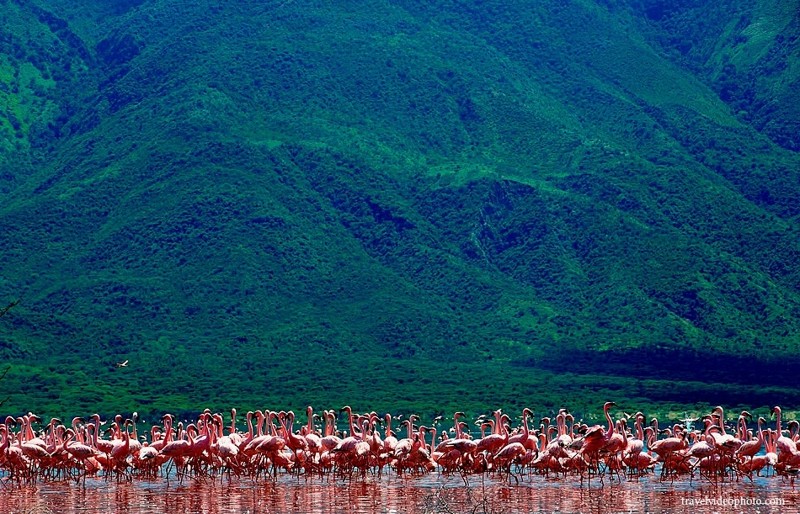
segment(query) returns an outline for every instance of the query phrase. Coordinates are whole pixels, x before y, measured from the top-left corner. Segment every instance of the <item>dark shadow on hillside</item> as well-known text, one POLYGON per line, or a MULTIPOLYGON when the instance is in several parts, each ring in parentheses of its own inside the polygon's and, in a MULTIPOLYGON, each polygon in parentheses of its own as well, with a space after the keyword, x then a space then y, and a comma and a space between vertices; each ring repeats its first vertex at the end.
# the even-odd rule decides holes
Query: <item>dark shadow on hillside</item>
POLYGON ((622 377, 649 381, 647 386, 642 386, 638 394, 656 401, 671 401, 692 403, 700 401, 733 404, 739 404, 745 397, 751 405, 800 405, 800 392, 796 389, 797 371, 800 367, 800 359, 793 356, 786 356, 779 359, 756 360, 751 357, 720 354, 709 356, 699 352, 658 349, 638 349, 634 351, 611 351, 599 352, 571 349, 563 352, 556 352, 534 359, 516 362, 518 366, 543 369, 547 371, 622 377))

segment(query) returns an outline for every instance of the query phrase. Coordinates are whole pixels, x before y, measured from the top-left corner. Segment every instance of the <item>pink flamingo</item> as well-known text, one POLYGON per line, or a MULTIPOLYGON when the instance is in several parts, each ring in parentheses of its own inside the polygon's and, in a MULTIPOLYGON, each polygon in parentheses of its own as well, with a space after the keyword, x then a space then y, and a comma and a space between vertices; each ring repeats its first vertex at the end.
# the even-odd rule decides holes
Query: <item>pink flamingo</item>
POLYGON ((719 447, 721 452, 732 455, 741 445, 742 441, 732 435, 727 433, 724 421, 724 412, 723 407, 717 406, 712 413, 712 416, 718 416, 718 423, 721 434, 719 437, 715 437, 716 442, 719 447))
POLYGON ((342 439, 336 435, 335 415, 333 411, 324 411, 325 425, 325 429, 324 434, 320 441, 323 452, 329 452, 338 446, 342 439))
POLYGON ((522 414, 522 423, 521 427, 522 431, 519 433, 509 437, 508 444, 516 442, 521 443, 526 450, 535 452, 538 451, 538 440, 529 430, 527 419, 528 415, 533 416, 533 412, 528 408, 524 408, 522 414))
POLYGON ((219 416, 218 420, 215 416, 215 425, 217 429, 212 434, 212 439, 211 450, 219 459, 223 468, 228 470, 230 476, 231 469, 239 470, 239 466, 237 462, 237 458, 239 453, 239 448, 234 442, 232 437, 234 433, 229 433, 229 435, 223 435, 223 423, 222 416, 219 416))
POLYGON ((320 436, 314 428, 313 423, 314 415, 312 406, 308 406, 307 409, 308 423, 304 435, 309 453, 313 455, 319 455, 323 450, 320 436))
MULTIPOLYGON (((644 415, 640 412, 634 415, 634 427, 636 431, 636 437, 628 437, 624 454, 624 458, 629 467, 634 468, 638 459, 638 455, 643 451, 644 447, 643 433, 641 423, 644 419, 644 415)), ((623 428, 626 428, 626 423, 623 421, 623 428)))
POLYGON ((658 428, 658 421, 656 417, 650 421, 653 428, 651 435, 651 440, 648 445, 649 449, 663 459, 665 455, 687 447, 687 442, 685 437, 680 429, 676 431, 673 436, 673 430, 667 429, 663 430, 669 434, 667 438, 660 440, 657 439, 657 434, 661 433, 658 428))
MULTIPOLYGON (((761 419, 760 417, 757 424, 758 428, 758 436, 747 440, 736 450, 735 455, 737 459, 741 460, 747 457, 752 459, 761 449, 764 443, 763 436, 763 431, 761 425, 761 419)), ((745 410, 740 418, 742 425, 742 433, 743 437, 747 437, 748 432, 746 426, 745 415, 752 416, 745 410)))
POLYGON ((795 458, 798 454, 798 452, 795 441, 790 438, 783 435, 781 424, 781 408, 778 406, 774 406, 773 411, 776 417, 776 432, 777 436, 776 443, 778 462, 786 462, 795 458))
POLYGON ((284 438, 288 447, 297 455, 298 453, 308 450, 308 443, 306 438, 298 435, 293 432, 293 428, 295 416, 294 411, 289 411, 284 418, 285 426, 282 420, 281 424, 285 433, 284 438))
POLYGON ((257 419, 256 429, 257 433, 253 435, 252 417, 249 412, 247 417, 248 429, 248 436, 245 438, 240 447, 241 452, 248 458, 252 458, 256 453, 258 447, 263 443, 270 440, 274 437, 271 433, 264 434, 263 429, 264 422, 266 421, 268 426, 268 431, 271 426, 271 420, 275 414, 272 412, 267 412, 266 416, 262 411, 258 410, 254 412, 257 419))
POLYGON ((18 447, 31 463, 31 465, 35 464, 39 465, 50 456, 46 449, 46 444, 42 439, 33 437, 33 432, 31 428, 31 423, 32 415, 27 415, 17 419, 21 426, 20 434, 26 435, 17 439, 18 447))
MULTIPOLYGON (((599 452, 604 449, 610 444, 615 433, 615 427, 613 422, 609 413, 610 408, 617 403, 608 401, 604 403, 603 411, 608 423, 608 428, 604 431, 602 425, 596 425, 592 427, 585 433, 583 438, 584 442, 580 450, 582 454, 591 456, 590 460, 599 461, 599 452)), ((615 448, 617 443, 613 442, 615 448)))
POLYGON ((704 459, 709 459, 718 454, 716 439, 711 434, 711 430, 718 430, 718 427, 714 425, 711 419, 707 418, 705 420, 705 427, 703 440, 699 440, 692 444, 685 456, 685 458, 692 458, 696 459, 694 467, 702 466, 704 459))
POLYGON ((386 413, 384 417, 386 424, 385 432, 383 442, 384 450, 388 452, 393 452, 396 445, 398 441, 394 433, 391 428, 391 423, 392 417, 390 413, 386 413))
POLYGON ((494 433, 491 434, 478 440, 476 444, 476 452, 486 452, 487 456, 492 455, 501 449, 507 444, 509 436, 501 417, 501 410, 494 411, 495 421, 495 425, 494 433))
POLYGON ((171 461, 175 464, 179 478, 182 482, 183 474, 183 469, 184 461, 191 448, 191 442, 181 438, 182 434, 179 433, 179 437, 176 441, 172 439, 173 417, 170 413, 164 416, 165 434, 165 443, 158 454, 172 460, 171 461))
MULTIPOLYGON (((762 469, 770 464, 770 457, 769 453, 762 455, 757 455, 757 453, 765 443, 765 438, 763 433, 762 424, 767 421, 762 417, 759 417, 757 424, 757 430, 758 436, 755 440, 751 440, 744 443, 738 452, 739 461, 738 466, 739 472, 747 474, 752 482, 752 473, 754 472, 759 476, 762 469)), ((772 464, 773 465, 777 463, 777 456, 772 464)), ((767 452, 769 452, 769 447, 767 444, 767 452)))
POLYGON ((95 414, 91 416, 94 428, 93 435, 93 446, 105 455, 106 462, 110 459, 110 455, 114 447, 114 442, 106 440, 99 437, 100 427, 103 423, 101 423, 99 414, 95 414))

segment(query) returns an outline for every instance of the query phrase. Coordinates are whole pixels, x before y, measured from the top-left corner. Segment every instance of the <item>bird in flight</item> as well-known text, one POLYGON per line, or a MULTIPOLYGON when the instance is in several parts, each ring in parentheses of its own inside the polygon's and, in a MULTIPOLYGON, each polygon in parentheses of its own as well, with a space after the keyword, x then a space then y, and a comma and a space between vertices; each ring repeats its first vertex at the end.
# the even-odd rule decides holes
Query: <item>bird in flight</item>
POLYGON ((130 361, 126 360, 122 362, 116 364, 116 368, 118 368, 127 367, 129 362, 130 361))

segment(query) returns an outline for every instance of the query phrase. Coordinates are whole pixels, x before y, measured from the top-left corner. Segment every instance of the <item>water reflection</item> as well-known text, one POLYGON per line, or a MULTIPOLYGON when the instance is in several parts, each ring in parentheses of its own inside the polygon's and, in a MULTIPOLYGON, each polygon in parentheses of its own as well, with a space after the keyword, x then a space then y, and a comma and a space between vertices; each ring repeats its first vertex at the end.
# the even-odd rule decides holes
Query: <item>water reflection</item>
POLYGON ((282 477, 277 482, 240 480, 231 482, 193 481, 182 486, 161 482, 110 483, 102 480, 88 480, 86 489, 71 483, 44 483, 33 486, 0 485, 0 512, 34 514, 71 511, 102 513, 143 513, 147 512, 204 513, 308 513, 359 512, 363 513, 488 512, 520 513, 537 512, 572 512, 592 514, 606 514, 624 512, 739 512, 784 513, 800 511, 800 494, 789 484, 779 479, 749 483, 729 483, 718 486, 683 483, 667 484, 651 479, 612 485, 584 487, 572 483, 547 481, 539 477, 512 486, 496 480, 475 478, 467 488, 459 477, 435 477, 405 479, 397 477, 371 478, 351 482, 282 477), (759 501, 781 499, 784 506, 748 505, 737 508, 716 505, 688 506, 685 502, 705 498, 759 501))

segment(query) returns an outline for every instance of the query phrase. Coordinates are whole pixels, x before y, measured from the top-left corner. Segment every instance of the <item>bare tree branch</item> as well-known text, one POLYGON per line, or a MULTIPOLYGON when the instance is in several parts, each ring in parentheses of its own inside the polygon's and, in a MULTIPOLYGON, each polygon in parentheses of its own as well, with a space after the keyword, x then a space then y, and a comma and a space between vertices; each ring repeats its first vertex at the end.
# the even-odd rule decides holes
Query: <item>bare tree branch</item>
MULTIPOLYGON (((11 368, 11 366, 10 365, 5 368, 5 369, 0 376, 0 382, 3 379, 11 368)), ((5 399, 1 400, 0 401, 0 407, 7 402, 10 397, 6 397, 5 399)))
POLYGON ((1 309, 0 310, 0 317, 4 316, 9 310, 20 303, 20 299, 16 299, 6 306, 1 309))

